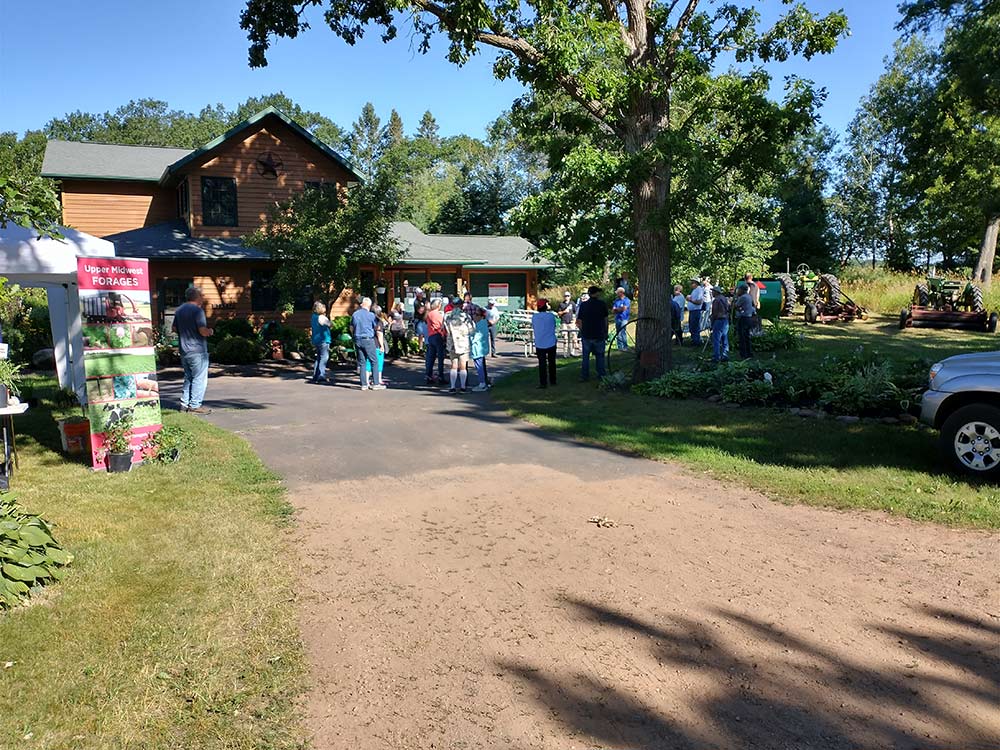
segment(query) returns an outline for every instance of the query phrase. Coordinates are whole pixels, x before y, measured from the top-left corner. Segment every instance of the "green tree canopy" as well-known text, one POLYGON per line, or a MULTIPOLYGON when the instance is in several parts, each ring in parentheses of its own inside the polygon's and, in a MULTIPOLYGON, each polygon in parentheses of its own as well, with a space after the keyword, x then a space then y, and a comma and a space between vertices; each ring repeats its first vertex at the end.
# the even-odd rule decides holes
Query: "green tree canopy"
POLYGON ((266 250, 278 264, 276 282, 285 300, 290 301, 299 296, 303 289, 310 289, 319 298, 359 284, 359 266, 367 264, 390 264, 398 259, 400 251, 389 230, 397 199, 397 185, 393 182, 391 170, 380 170, 368 181, 347 191, 324 187, 309 189, 276 206, 260 229, 244 238, 245 244, 266 250))

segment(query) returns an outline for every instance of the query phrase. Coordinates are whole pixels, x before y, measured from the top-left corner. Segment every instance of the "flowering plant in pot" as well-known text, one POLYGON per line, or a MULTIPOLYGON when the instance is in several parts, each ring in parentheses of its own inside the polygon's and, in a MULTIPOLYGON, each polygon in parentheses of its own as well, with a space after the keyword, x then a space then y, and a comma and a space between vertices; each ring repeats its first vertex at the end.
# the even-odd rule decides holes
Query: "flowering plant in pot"
POLYGON ((9 395, 19 395, 20 372, 22 365, 15 364, 6 359, 0 359, 0 408, 6 408, 9 403, 9 395))
POLYGON ((130 471, 132 465, 133 451, 130 442, 133 429, 133 416, 131 411, 123 411, 115 422, 108 424, 105 431, 104 442, 108 471, 113 472, 125 472, 130 471))

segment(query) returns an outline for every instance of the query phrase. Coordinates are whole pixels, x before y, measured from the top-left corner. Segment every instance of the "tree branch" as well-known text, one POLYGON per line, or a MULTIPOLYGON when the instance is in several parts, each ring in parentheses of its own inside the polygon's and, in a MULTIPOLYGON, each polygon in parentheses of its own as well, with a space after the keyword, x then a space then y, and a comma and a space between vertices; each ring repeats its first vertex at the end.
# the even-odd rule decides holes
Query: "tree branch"
MULTIPOLYGON (((602 103, 587 96, 580 82, 573 76, 567 73, 555 72, 553 75, 556 81, 571 98, 583 107, 586 112, 604 129, 609 133, 621 137, 621 133, 612 121, 609 113, 602 103)), ((524 39, 492 32, 479 30, 472 32, 473 37, 481 43, 510 52, 523 62, 540 67, 546 62, 542 52, 524 39)), ((435 16, 444 27, 452 32, 456 30, 452 24, 447 8, 432 0, 411 0, 414 6, 435 16)))
POLYGON ((599 0, 604 11, 608 21, 616 24, 618 28, 620 36, 623 42, 630 51, 634 51, 635 47, 634 41, 622 21, 617 8, 617 0, 599 0))

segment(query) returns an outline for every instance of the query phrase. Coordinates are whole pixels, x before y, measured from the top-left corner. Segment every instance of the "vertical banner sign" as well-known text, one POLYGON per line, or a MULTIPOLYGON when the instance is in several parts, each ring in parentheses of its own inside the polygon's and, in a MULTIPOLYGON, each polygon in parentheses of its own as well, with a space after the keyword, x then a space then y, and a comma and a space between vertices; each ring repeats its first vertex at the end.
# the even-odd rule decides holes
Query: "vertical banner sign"
POLYGON ((509 284, 505 283, 488 283, 488 297, 494 299, 496 307, 505 307, 509 306, 509 284))
POLYGON ((146 437, 161 428, 161 417, 155 357, 148 266, 148 261, 112 258, 78 258, 78 280, 84 350, 88 418, 90 422, 93 469, 105 469, 104 435, 106 428, 128 412, 134 417, 131 444, 134 450, 133 462, 142 461, 141 446, 146 437))

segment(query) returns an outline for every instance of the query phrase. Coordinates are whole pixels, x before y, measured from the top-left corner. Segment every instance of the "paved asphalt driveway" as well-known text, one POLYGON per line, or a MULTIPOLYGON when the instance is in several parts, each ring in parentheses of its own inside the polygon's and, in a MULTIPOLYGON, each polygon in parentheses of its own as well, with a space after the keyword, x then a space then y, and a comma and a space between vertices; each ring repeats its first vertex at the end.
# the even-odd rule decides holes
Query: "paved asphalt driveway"
MULTIPOLYGON (((385 375, 391 380, 388 390, 360 392, 358 375, 344 367, 333 371, 331 385, 313 385, 306 380, 304 371, 268 377, 245 377, 221 375, 210 378, 205 404, 214 410, 209 421, 249 438, 266 464, 285 478, 291 489, 298 485, 374 476, 410 474, 433 468, 467 465, 473 457, 488 458, 490 463, 519 463, 528 455, 539 463, 556 467, 586 466, 596 476, 646 472, 660 468, 646 461, 624 458, 602 449, 578 446, 513 419, 492 405, 487 393, 448 394, 446 389, 424 385, 422 364, 414 357, 397 366, 387 365, 385 375)), ((487 360, 493 378, 537 363, 511 346, 501 344, 500 356, 487 360)), ((180 381, 166 381, 161 388, 165 407, 179 408, 180 381)), ((477 381, 473 371, 468 382, 471 388, 477 381)))

